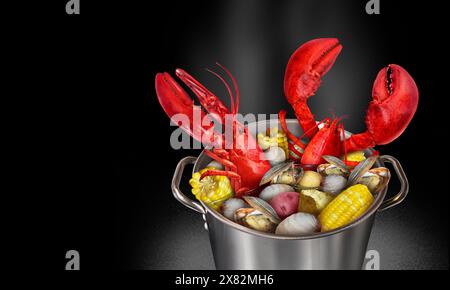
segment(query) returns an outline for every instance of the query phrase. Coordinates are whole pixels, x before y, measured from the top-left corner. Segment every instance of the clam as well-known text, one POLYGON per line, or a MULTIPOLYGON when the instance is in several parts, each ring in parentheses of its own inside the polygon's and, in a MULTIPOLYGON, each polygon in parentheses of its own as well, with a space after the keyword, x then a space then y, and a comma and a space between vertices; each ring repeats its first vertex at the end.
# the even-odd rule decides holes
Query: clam
POLYGON ((245 202, 241 199, 237 198, 230 198, 223 203, 222 207, 222 211, 224 216, 231 220, 234 220, 234 215, 237 210, 241 208, 245 208, 247 206, 245 202))
POLYGON ((281 148, 277 146, 273 146, 275 147, 271 147, 266 151, 265 152, 265 156, 266 158, 269 162, 271 166, 274 166, 278 164, 286 161, 286 156, 285 151, 281 148))
POLYGON ((272 182, 274 178, 285 171, 286 171, 293 166, 294 162, 290 161, 282 163, 281 163, 274 166, 265 173, 260 182, 260 185, 264 185, 272 182))
POLYGON ((271 184, 262 190, 259 196, 262 199, 268 202, 274 197, 280 193, 287 192, 291 192, 295 190, 292 186, 285 184, 271 184))
POLYGON ((337 167, 346 174, 350 173, 349 172, 349 169, 345 163, 340 159, 334 156, 324 155, 321 157, 330 164, 331 164, 337 167))
POLYGON ((363 175, 370 170, 377 160, 378 156, 372 156, 362 161, 354 168, 349 177, 347 182, 347 186, 351 186, 357 184, 360 180, 363 175))
POLYGON ((291 215, 281 222, 277 227, 275 232, 277 235, 292 236, 297 236, 301 235, 310 234, 316 232, 320 229, 320 224, 318 220, 314 215, 306 213, 298 213, 291 215))
POLYGON ((268 217, 273 223, 278 224, 280 221, 280 219, 275 211, 270 204, 263 200, 263 199, 251 196, 243 196, 244 200, 254 209, 268 217))
POLYGON ((384 167, 378 167, 380 168, 375 168, 368 171, 360 178, 359 183, 362 184, 366 185, 371 193, 374 194, 380 192, 388 183, 391 177, 389 169, 388 169, 384 167))
POLYGON ((278 224, 272 222, 270 218, 264 214, 253 208, 242 208, 237 210, 236 210, 234 218, 236 222, 252 229, 263 232, 273 232, 278 224))
POLYGON ((317 168, 317 172, 321 174, 326 176, 329 175, 338 175, 345 176, 349 173, 348 172, 337 166, 333 164, 327 163, 323 163, 325 164, 320 164, 317 168))
POLYGON ((244 224, 244 218, 250 214, 255 212, 256 210, 250 207, 246 207, 244 208, 240 208, 235 211, 234 215, 234 219, 237 223, 242 224, 244 224))
POLYGON ((289 162, 284 162, 276 165, 266 172, 260 181, 260 185, 264 185, 269 183, 274 184, 286 184, 294 186, 303 174, 303 169, 300 167, 294 165, 294 162, 288 161, 289 162))
POLYGON ((322 182, 321 187, 322 191, 335 195, 341 192, 347 185, 347 179, 344 177, 340 175, 328 175, 326 176, 325 176, 322 182))

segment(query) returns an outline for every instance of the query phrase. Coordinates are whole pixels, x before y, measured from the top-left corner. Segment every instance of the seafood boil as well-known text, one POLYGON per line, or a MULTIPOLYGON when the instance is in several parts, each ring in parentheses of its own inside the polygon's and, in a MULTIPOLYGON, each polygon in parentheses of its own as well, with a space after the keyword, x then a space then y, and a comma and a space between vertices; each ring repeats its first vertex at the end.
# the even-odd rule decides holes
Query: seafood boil
POLYGON ((273 127, 252 136, 244 125, 235 117, 238 113, 240 95, 236 80, 226 68, 219 65, 233 84, 228 84, 224 77, 215 72, 211 72, 224 83, 232 102, 229 109, 219 98, 182 69, 176 69, 176 75, 197 97, 203 108, 196 106, 185 90, 167 73, 157 73, 155 81, 156 93, 161 106, 170 118, 183 113, 191 121, 187 123, 173 122, 206 147, 205 152, 212 160, 207 166, 194 174, 189 182, 195 197, 211 209, 219 212, 236 223, 253 230, 285 236, 299 236, 334 230, 347 225, 358 219, 369 209, 377 195, 388 185, 391 175, 388 168, 375 166, 378 156, 375 146, 388 144, 400 136, 411 121, 417 109, 419 96, 416 84, 407 71, 398 65, 391 64, 381 69, 375 80, 372 91, 372 100, 369 104, 365 119, 366 131, 358 134, 346 135, 342 118, 334 117, 317 122, 309 108, 307 101, 319 88, 321 79, 332 67, 343 47, 336 38, 323 38, 312 40, 300 46, 292 55, 287 65, 284 82, 284 92, 304 133, 299 137, 289 131, 286 121, 286 110, 278 112, 279 127, 273 127), (221 126, 231 125, 235 133, 230 140, 210 122, 194 122, 194 111, 198 112, 202 118, 211 116, 221 126))

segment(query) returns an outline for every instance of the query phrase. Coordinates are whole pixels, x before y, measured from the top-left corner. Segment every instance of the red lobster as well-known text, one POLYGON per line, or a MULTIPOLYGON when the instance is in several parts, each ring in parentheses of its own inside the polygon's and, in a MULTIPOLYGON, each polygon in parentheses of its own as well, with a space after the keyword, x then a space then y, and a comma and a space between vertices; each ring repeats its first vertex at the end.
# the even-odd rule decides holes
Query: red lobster
POLYGON ((417 87, 413 79, 406 70, 398 65, 390 64, 379 72, 374 83, 372 93, 372 100, 369 105, 365 121, 367 130, 362 133, 351 135, 348 139, 342 138, 344 131, 339 119, 322 121, 323 126, 320 130, 307 104, 308 98, 315 94, 320 84, 321 77, 327 73, 334 63, 341 50, 342 46, 336 38, 322 38, 312 40, 304 44, 295 51, 289 61, 285 72, 284 87, 285 96, 293 108, 305 135, 309 138, 310 142, 306 145, 288 131, 285 120, 286 111, 280 111, 279 117, 282 128, 296 145, 302 149, 298 150, 291 145, 291 150, 301 158, 301 163, 305 165, 317 165, 324 162, 322 155, 340 156, 344 154, 346 162, 346 152, 362 150, 390 143, 402 134, 415 114, 418 104, 419 95, 417 87))
POLYGON ((263 158, 264 154, 255 140, 243 125, 236 120, 239 104, 239 92, 236 80, 227 69, 221 66, 232 80, 235 93, 235 101, 231 88, 221 76, 214 72, 210 71, 223 82, 227 89, 231 99, 231 113, 221 100, 181 68, 176 70, 176 74, 194 93, 204 108, 209 114, 207 118, 212 117, 222 125, 227 123, 226 115, 230 115, 233 128, 233 140, 226 140, 225 136, 215 131, 213 124, 204 124, 205 114, 202 109, 194 105, 193 101, 178 83, 167 73, 157 73, 155 81, 155 85, 157 96, 162 107, 168 116, 172 119, 176 114, 182 114, 189 119, 188 124, 184 123, 178 124, 181 128, 198 141, 209 147, 213 147, 213 150, 204 150, 213 159, 224 165, 225 170, 208 170, 201 177, 216 175, 221 175, 229 177, 236 196, 240 197, 245 194, 249 194, 258 188, 261 178, 270 168, 269 162, 263 158), (194 122, 194 113, 195 109, 200 115, 200 122, 194 122), (247 146, 251 143, 255 146, 247 146))

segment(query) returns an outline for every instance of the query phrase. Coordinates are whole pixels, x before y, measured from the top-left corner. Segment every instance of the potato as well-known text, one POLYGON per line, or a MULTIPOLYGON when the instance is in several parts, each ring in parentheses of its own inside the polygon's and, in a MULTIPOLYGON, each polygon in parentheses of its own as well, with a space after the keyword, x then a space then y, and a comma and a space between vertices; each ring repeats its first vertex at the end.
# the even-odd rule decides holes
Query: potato
POLYGON ((315 171, 305 171, 303 175, 299 181, 297 185, 299 189, 316 189, 320 186, 322 179, 322 175, 315 171))
POLYGON ((333 200, 334 196, 330 194, 313 189, 309 190, 301 190, 300 194, 298 210, 300 212, 304 212, 312 214, 317 215, 333 200))
POLYGON ((299 201, 299 193, 297 192, 284 192, 277 195, 271 199, 269 203, 273 208, 281 219, 283 219, 297 212, 298 211, 299 201))
POLYGON ((313 215, 306 213, 296 213, 291 215, 280 223, 277 227, 275 232, 277 235, 292 236, 299 236, 316 232, 320 230, 320 224, 317 218, 313 215))

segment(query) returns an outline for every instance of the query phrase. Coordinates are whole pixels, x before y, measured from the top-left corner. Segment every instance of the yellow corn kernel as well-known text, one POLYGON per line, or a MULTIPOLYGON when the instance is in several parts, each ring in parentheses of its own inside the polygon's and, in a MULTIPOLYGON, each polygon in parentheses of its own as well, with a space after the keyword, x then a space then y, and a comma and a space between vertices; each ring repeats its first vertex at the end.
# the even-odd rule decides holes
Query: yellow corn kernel
POLYGON ((277 140, 278 144, 279 147, 285 151, 286 156, 289 156, 288 141, 288 140, 285 134, 284 136, 278 136, 277 140))
POLYGON ((366 186, 361 184, 357 184, 348 188, 341 193, 332 201, 324 209, 318 217, 322 227, 322 231, 329 231, 346 225, 361 216, 370 206, 373 202, 374 198, 366 186))
POLYGON ((257 136, 258 143, 261 149, 265 151, 265 150, 269 149, 271 145, 271 141, 270 137, 266 136, 262 133, 258 133, 257 136))
POLYGON ((276 127, 274 127, 266 131, 267 136, 269 136, 271 141, 271 146, 277 146, 284 150, 287 157, 288 155, 289 157, 288 141, 287 137, 284 131, 281 130, 276 127))
POLYGON ((355 151, 347 154, 347 161, 356 162, 360 162, 364 160, 366 158, 363 151, 355 151))
POLYGON ((195 172, 189 182, 192 188, 192 192, 198 200, 202 201, 209 206, 216 210, 218 210, 222 203, 226 200, 234 196, 234 194, 229 178, 225 176, 208 176, 200 180, 201 175, 208 170, 215 169, 212 167, 208 167, 197 172, 195 172))

